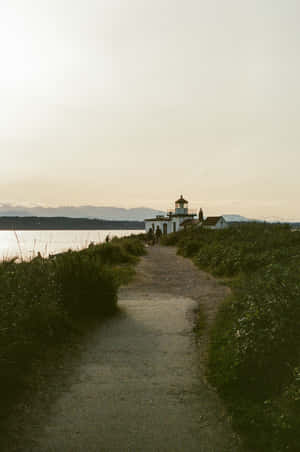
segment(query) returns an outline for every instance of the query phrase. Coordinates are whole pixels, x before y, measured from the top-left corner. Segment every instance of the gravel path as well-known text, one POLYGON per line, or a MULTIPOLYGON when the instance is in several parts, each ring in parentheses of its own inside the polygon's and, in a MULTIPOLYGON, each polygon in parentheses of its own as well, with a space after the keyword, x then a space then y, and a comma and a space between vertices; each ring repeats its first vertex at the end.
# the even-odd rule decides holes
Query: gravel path
POLYGON ((207 335, 205 330, 201 340, 196 342, 193 330, 196 309, 199 303, 203 307, 209 324, 214 317, 218 305, 226 294, 227 289, 205 273, 198 271, 190 260, 176 256, 175 248, 153 247, 139 263, 135 280, 127 287, 121 289, 119 300, 120 312, 97 328, 92 328, 74 354, 66 359, 29 406, 26 413, 15 428, 15 438, 5 450, 10 451, 55 452, 149 452, 234 452, 240 450, 221 403, 216 394, 207 383, 204 375, 207 335))

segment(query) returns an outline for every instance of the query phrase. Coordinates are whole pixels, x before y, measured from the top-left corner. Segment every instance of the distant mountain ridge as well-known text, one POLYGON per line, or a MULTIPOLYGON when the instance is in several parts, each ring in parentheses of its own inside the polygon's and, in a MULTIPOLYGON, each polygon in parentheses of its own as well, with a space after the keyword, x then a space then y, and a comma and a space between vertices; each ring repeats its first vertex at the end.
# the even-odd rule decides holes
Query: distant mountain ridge
POLYGON ((251 220, 247 218, 240 215, 234 214, 224 214, 226 215, 222 215, 224 219, 228 222, 241 222, 258 221, 256 220, 251 220))
POLYGON ((89 206, 90 205, 78 206, 42 207, 37 206, 33 207, 15 206, 8 204, 0 204, 0 216, 18 216, 25 217, 29 216, 44 217, 59 217, 82 218, 98 219, 118 221, 142 221, 146 218, 153 217, 153 216, 165 214, 165 212, 149 208, 143 207, 127 209, 123 208, 113 207, 89 206))
POLYGON ((300 226, 300 222, 295 220, 285 220, 281 218, 274 217, 263 219, 251 219, 244 217, 240 215, 234 214, 230 215, 226 214, 225 215, 221 215, 225 218, 226 221, 230 223, 245 222, 254 222, 263 223, 261 222, 274 223, 289 224, 293 226, 298 227, 300 226))
MULTIPOLYGON (((166 215, 165 211, 145 207, 131 208, 128 209, 124 208, 109 206, 108 207, 102 206, 85 205, 81 206, 70 206, 48 207, 36 206, 30 207, 19 205, 15 205, 7 203, 0 203, 0 216, 18 217, 62 217, 77 218, 100 219, 114 221, 144 221, 145 218, 151 218, 157 215, 166 215)), ((299 223, 298 219, 288 220, 277 217, 271 217, 263 219, 250 219, 237 214, 224 214, 223 217, 229 222, 245 222, 254 221, 261 222, 265 221, 273 223, 276 222, 294 224, 299 223)))

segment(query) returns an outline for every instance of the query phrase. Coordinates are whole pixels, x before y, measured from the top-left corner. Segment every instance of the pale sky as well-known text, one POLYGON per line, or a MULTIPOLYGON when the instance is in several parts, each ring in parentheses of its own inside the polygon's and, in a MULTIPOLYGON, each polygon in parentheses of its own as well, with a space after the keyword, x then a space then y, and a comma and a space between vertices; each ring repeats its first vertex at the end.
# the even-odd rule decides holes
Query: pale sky
POLYGON ((300 148, 300 1, 294 0, 0 0, 0 140, 1 148, 0 185, 0 202, 43 204, 47 206, 91 204, 130 207, 144 206, 167 209, 181 193, 196 207, 203 206, 205 214, 239 214, 251 217, 263 218, 272 216, 289 219, 300 219, 300 148))

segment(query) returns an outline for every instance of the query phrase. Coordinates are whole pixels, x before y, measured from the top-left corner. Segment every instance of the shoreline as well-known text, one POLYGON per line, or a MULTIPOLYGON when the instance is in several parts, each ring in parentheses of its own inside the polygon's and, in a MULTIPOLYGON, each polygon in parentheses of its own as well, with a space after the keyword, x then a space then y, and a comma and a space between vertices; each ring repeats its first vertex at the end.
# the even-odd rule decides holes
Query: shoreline
POLYGON ((29 231, 79 231, 77 232, 84 231, 107 231, 111 230, 120 231, 128 231, 132 230, 137 231, 141 231, 141 233, 145 232, 145 229, 142 229, 138 227, 126 228, 125 226, 124 228, 120 227, 116 228, 112 227, 106 228, 108 227, 98 228, 100 227, 94 228, 67 228, 69 227, 63 228, 41 228, 43 227, 35 228, 1 228, 1 225, 0 227, 0 231, 7 232, 29 231))

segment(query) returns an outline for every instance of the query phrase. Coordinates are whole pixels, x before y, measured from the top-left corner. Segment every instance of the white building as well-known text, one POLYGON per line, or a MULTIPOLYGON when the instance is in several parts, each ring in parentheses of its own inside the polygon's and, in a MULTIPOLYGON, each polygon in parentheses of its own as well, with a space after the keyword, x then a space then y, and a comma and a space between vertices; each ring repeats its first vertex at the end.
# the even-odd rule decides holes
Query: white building
POLYGON ((223 216, 213 216, 211 217, 207 217, 203 223, 202 224, 203 227, 209 229, 223 229, 229 227, 229 224, 228 224, 223 216))
POLYGON ((147 233, 151 229, 155 233, 158 228, 161 230, 164 235, 177 231, 183 228, 182 223, 187 220, 191 220, 195 218, 196 214, 189 211, 188 205, 188 201, 184 199, 182 195, 175 203, 175 209, 168 212, 166 216, 157 216, 154 218, 149 219, 145 219, 145 228, 147 233))

